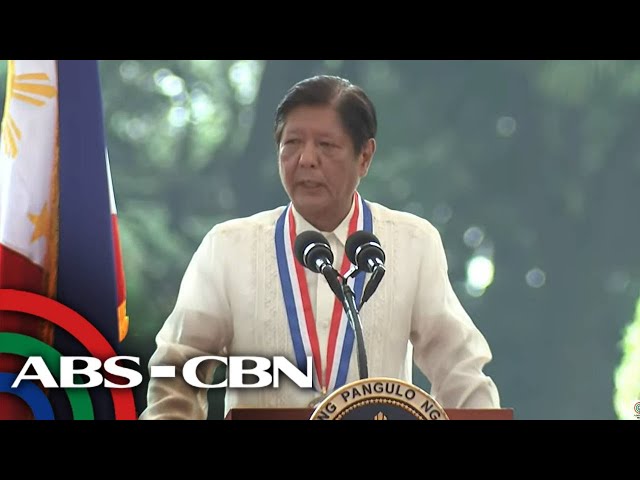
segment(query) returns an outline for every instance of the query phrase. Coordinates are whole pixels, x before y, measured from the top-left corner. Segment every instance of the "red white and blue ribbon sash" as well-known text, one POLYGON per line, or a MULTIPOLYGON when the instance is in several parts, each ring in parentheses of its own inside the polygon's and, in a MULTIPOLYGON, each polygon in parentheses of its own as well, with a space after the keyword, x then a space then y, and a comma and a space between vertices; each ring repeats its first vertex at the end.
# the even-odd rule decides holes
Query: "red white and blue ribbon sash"
MULTIPOLYGON (((329 392, 338 388, 346 383, 354 341, 354 334, 340 301, 335 298, 326 351, 326 368, 323 369, 315 320, 305 275, 305 269, 295 258, 294 249, 296 229, 292 206, 290 203, 276 222, 275 237, 276 253, 281 284, 297 365, 301 371, 307 371, 307 357, 312 357, 314 366, 313 379, 314 388, 320 392, 329 392)), ((355 196, 355 204, 348 228, 348 237, 358 230, 373 231, 371 209, 356 191, 355 196)), ((349 284, 355 293, 357 305, 361 300, 364 287, 365 275, 361 273, 355 278, 349 278, 349 284)), ((341 262, 339 272, 344 276, 352 266, 345 253, 341 262)))

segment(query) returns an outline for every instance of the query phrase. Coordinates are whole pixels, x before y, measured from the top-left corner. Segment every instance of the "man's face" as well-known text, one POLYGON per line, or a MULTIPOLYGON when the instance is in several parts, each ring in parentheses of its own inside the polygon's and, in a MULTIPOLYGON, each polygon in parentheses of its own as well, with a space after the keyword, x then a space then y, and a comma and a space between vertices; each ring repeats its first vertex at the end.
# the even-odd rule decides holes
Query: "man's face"
POLYGON ((300 106, 291 111, 286 119, 279 146, 279 168, 282 184, 297 210, 303 214, 316 215, 326 211, 343 211, 346 205, 351 205, 352 196, 358 185, 360 178, 366 175, 373 153, 374 141, 370 140, 361 153, 356 155, 351 139, 343 127, 338 113, 331 106, 300 106))

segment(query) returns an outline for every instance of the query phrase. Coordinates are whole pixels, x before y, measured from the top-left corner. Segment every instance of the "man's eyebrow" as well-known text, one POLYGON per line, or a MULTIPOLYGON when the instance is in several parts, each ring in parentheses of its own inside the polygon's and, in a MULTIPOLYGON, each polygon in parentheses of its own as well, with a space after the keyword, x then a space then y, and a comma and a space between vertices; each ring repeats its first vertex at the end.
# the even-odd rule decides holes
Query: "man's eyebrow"
MULTIPOLYGON (((313 132, 314 134, 315 135, 323 137, 334 137, 339 134, 335 131, 327 130, 322 131, 318 130, 313 132)), ((289 134, 298 134, 300 133, 304 130, 298 127, 296 127, 289 130, 286 130, 282 133, 289 134)))

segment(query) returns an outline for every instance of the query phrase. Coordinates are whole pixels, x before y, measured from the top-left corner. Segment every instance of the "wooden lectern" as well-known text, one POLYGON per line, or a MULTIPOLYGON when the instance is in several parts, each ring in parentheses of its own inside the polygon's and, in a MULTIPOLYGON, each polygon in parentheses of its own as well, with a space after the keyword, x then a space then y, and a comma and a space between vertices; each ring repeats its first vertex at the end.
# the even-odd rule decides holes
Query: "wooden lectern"
MULTIPOLYGON (((230 410, 224 420, 308 420, 313 412, 312 408, 236 408, 230 410)), ((450 420, 513 420, 513 409, 505 408, 500 409, 445 409, 446 413, 450 420)))

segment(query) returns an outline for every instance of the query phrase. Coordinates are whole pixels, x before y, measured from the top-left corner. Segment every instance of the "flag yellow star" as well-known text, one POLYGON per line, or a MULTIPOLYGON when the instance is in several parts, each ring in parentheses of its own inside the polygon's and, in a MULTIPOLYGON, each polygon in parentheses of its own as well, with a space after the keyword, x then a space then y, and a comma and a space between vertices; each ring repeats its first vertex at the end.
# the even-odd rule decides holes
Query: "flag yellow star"
POLYGON ((34 225, 34 230, 31 239, 31 243, 35 242, 39 238, 42 236, 46 236, 47 234, 50 221, 50 212, 46 202, 45 203, 41 211, 39 214, 28 214, 29 219, 34 225))

